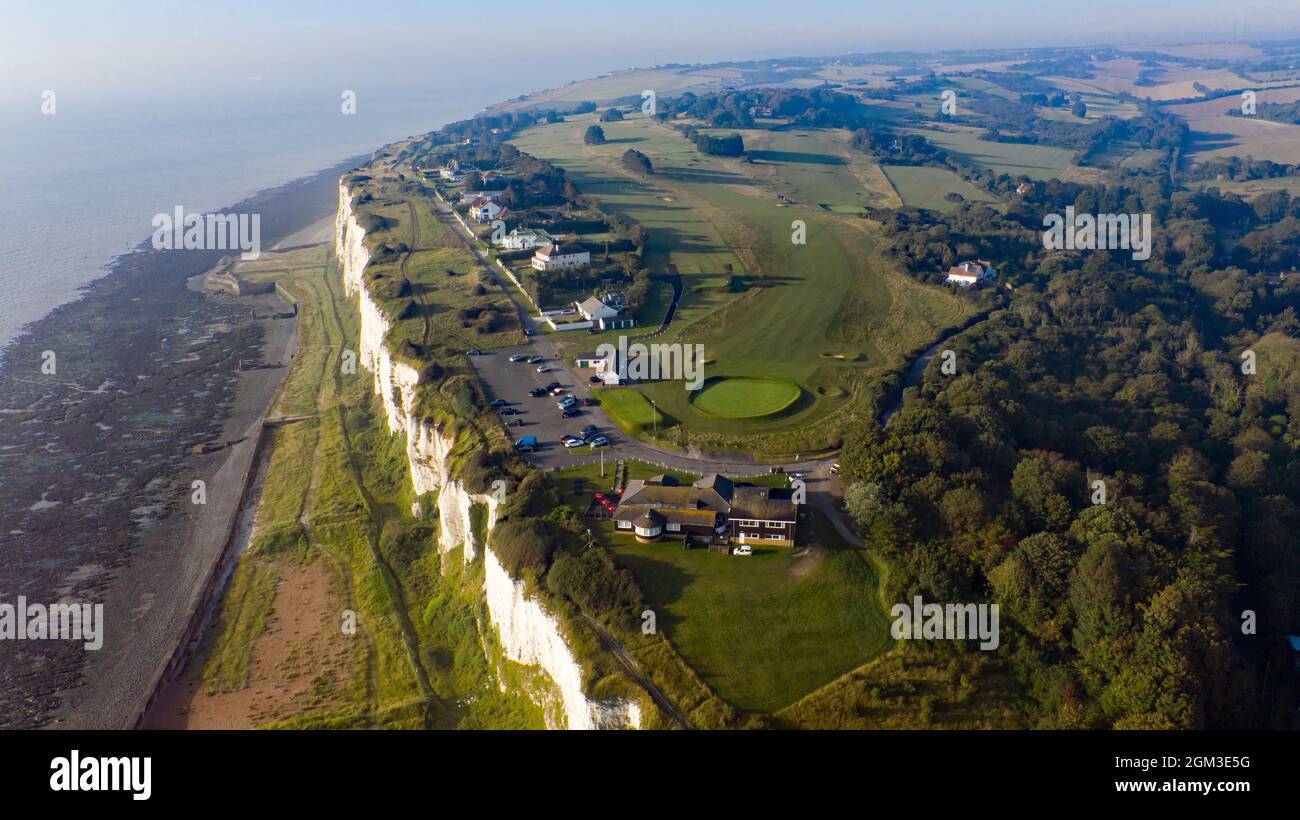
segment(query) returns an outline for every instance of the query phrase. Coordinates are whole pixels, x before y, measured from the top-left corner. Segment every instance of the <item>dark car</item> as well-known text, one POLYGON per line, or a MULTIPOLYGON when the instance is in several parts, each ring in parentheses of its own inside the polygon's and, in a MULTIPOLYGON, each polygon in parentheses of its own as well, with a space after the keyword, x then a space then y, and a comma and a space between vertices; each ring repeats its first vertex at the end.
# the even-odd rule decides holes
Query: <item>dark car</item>
POLYGON ((518 418, 514 418, 507 421, 507 427, 520 427, 524 426, 525 422, 521 419, 518 418))
POLYGON ((572 406, 562 412, 562 418, 568 418, 581 415, 582 411, 576 406, 572 406))
POLYGON ((582 428, 579 435, 584 439, 589 437, 598 432, 598 426, 590 424, 582 428))
POLYGON ((537 397, 541 397, 547 395, 547 390, 544 388, 537 387, 539 388, 534 388, 529 391, 530 396, 537 397))
POLYGON ((563 388, 559 382, 554 381, 545 386, 545 390, 552 391, 563 388))
POLYGON ((520 411, 514 408, 510 407, 504 407, 499 410, 501 415, 506 416, 510 416, 519 415, 520 411))
POLYGON ((495 408, 507 406, 510 403, 503 399, 497 399, 492 401, 490 406, 495 408))
POLYGON ((598 375, 593 375, 588 378, 591 383, 599 383, 602 381, 602 377, 598 375))
POLYGON ((472 356, 478 356, 482 355, 482 350, 478 348, 472 348, 467 351, 467 355, 472 356))

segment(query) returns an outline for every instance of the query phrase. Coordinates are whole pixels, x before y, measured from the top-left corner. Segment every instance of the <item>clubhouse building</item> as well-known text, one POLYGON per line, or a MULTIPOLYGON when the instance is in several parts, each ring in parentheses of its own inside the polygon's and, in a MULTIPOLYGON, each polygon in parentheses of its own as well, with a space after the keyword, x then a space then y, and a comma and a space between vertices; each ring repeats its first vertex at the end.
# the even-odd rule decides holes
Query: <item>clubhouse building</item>
POLYGON ((672 476, 661 475, 645 480, 630 480, 613 515, 617 531, 630 532, 641 542, 680 539, 699 544, 747 544, 794 547, 797 535, 798 504, 792 499, 792 490, 735 484, 725 476, 709 474, 689 486, 680 485, 672 476))

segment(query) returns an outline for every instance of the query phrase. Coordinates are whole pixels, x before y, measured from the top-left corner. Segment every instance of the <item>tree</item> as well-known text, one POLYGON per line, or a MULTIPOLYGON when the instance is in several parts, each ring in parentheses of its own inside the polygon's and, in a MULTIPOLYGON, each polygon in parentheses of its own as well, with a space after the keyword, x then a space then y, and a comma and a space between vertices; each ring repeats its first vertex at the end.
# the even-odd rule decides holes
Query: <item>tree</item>
POLYGON ((610 107, 601 113, 599 120, 602 122, 614 122, 621 121, 625 118, 619 109, 610 107))
POLYGON ((845 509, 862 531, 868 531, 876 517, 889 503, 880 485, 874 482, 856 482, 846 487, 844 493, 844 501, 845 509))
POLYGON ((1075 102, 1071 109, 1071 114, 1076 117, 1081 118, 1086 118, 1087 109, 1086 105, 1081 99, 1080 101, 1075 102))
POLYGON ((624 154, 622 158, 622 163, 624 167, 641 176, 645 176, 653 173, 653 167, 651 162, 646 155, 634 149, 628 149, 624 154))
POLYGON ((603 129, 597 125, 590 125, 585 131, 583 140, 586 145, 597 145, 606 143, 606 138, 603 129))

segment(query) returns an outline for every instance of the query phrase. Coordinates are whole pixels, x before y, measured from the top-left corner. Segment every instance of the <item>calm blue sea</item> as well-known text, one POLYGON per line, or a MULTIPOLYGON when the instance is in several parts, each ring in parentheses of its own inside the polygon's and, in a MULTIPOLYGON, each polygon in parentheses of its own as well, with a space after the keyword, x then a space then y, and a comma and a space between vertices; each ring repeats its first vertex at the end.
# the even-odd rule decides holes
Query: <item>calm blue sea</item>
POLYGON ((214 210, 233 204, 248 195, 306 175, 399 138, 432 130, 447 122, 469 116, 502 97, 500 86, 430 94, 392 94, 388 99, 358 91, 356 115, 342 115, 340 90, 288 95, 249 80, 235 94, 180 104, 149 101, 111 106, 66 95, 57 97, 55 115, 41 114, 39 94, 24 109, 0 111, 0 349, 10 342, 24 326, 79 295, 78 288, 103 275, 112 259, 150 237, 152 216, 182 206, 188 211, 214 210))

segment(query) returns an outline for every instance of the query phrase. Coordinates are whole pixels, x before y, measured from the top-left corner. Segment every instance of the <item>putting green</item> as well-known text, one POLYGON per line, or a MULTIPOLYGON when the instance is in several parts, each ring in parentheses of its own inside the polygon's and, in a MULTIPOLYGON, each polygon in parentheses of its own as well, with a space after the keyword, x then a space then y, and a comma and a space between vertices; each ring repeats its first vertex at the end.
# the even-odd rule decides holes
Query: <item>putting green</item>
POLYGON ((723 418, 753 418, 770 415, 784 410, 799 398, 801 391, 797 385, 786 381, 770 379, 744 378, 721 378, 708 382, 692 399, 693 407, 700 412, 723 418))

